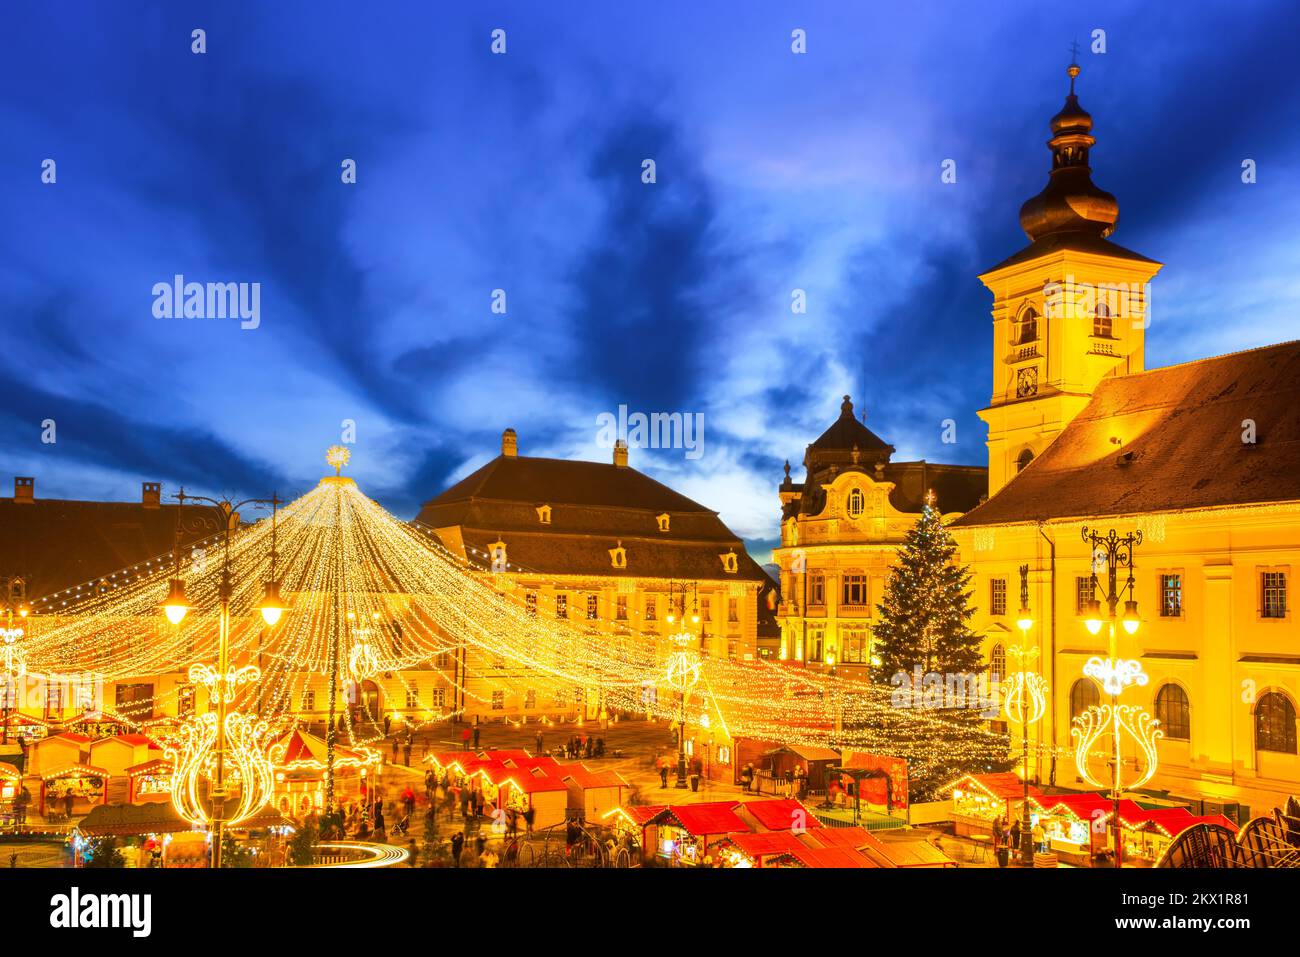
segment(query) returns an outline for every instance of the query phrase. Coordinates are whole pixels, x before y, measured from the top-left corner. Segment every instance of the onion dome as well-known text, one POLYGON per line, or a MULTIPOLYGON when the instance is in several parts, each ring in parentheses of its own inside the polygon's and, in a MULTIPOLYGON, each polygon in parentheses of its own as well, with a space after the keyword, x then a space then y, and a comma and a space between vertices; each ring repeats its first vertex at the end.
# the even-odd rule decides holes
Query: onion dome
POLYGON ((1118 203, 1113 195, 1095 186, 1091 180, 1088 154, 1096 139, 1091 135, 1092 117, 1079 105, 1074 86, 1080 69, 1076 63, 1069 66, 1070 90, 1063 107, 1051 120, 1052 137, 1047 144, 1053 153, 1053 165, 1047 186, 1036 196, 1025 202, 1020 211, 1020 224, 1032 241, 1051 234, 1076 232, 1104 238, 1113 233, 1119 217, 1118 203))

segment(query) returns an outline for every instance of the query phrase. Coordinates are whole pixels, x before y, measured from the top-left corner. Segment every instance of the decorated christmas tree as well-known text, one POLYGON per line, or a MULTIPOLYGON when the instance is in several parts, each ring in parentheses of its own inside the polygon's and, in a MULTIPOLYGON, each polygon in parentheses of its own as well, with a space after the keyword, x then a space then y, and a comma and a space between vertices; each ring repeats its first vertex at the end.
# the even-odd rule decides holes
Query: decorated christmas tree
POLYGON ((879 621, 874 630, 872 679, 887 684, 900 672, 912 675, 919 664, 923 673, 975 674, 984 671, 978 639, 967 626, 973 610, 969 605, 970 569, 955 562, 957 546, 940 519, 931 494, 923 507, 921 518, 909 532, 892 568, 882 601, 878 606, 879 621))
POLYGON ((908 759, 912 800, 933 800, 938 789, 963 774, 1005 770, 1010 766, 1007 737, 990 731, 987 722, 998 717, 996 699, 990 695, 979 638, 969 629, 971 570, 957 562, 957 545, 942 523, 931 494, 916 525, 910 530, 899 552, 878 609, 879 620, 874 629, 872 677, 876 683, 889 686, 896 717, 882 717, 880 730, 890 739, 890 752, 908 759), (919 711, 940 720, 925 724, 925 730, 904 718, 919 711))

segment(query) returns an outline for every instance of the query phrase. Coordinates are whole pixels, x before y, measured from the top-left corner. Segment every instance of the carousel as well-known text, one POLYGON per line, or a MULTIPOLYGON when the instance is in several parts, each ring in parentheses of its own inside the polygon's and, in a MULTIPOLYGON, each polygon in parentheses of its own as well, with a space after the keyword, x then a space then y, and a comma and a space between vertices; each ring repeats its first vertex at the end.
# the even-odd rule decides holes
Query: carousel
MULTIPOLYGON (((326 741, 300 728, 295 728, 272 743, 269 749, 275 780, 272 805, 283 815, 300 819, 314 812, 319 814, 324 810, 325 788, 329 762, 329 749, 326 741)), ((335 745, 333 749, 334 785, 336 800, 344 802, 354 800, 366 803, 373 782, 378 780, 382 757, 377 751, 361 746, 347 748, 335 745)))

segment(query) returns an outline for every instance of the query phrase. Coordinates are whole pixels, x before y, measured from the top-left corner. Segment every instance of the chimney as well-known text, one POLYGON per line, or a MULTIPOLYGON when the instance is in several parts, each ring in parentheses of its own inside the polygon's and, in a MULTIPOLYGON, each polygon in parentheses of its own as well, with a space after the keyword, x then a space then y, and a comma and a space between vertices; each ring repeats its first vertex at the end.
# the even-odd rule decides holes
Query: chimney
POLYGON ((517 434, 513 428, 508 428, 502 433, 501 448, 501 454, 506 457, 514 458, 517 457, 517 434))
POLYGON ((155 509, 160 508, 161 500, 161 483, 155 482, 142 482, 142 504, 144 508, 155 509))
POLYGON ((14 482, 14 502, 30 504, 34 503, 34 477, 15 477, 14 482))
POLYGON ((626 441, 621 439, 616 441, 613 454, 613 464, 619 468, 628 468, 628 447, 626 441))

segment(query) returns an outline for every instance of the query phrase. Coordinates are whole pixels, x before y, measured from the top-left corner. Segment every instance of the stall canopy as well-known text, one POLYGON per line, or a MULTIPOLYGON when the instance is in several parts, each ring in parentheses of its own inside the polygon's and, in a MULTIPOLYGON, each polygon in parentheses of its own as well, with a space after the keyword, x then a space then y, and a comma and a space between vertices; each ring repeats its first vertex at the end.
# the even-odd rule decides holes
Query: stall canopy
POLYGON ((742 815, 752 816, 765 831, 788 831, 795 827, 811 829, 823 827, 822 822, 812 815, 802 803, 793 799, 777 799, 747 802, 738 806, 742 815))
MULTIPOLYGON (((940 789, 942 793, 958 790, 971 789, 980 791, 986 795, 999 801, 1018 800, 1024 796, 1024 783, 1018 775, 1010 772, 1003 772, 975 775, 966 775, 940 789)), ((1042 797, 1040 790, 1031 784, 1027 790, 1031 799, 1042 797)))
MULTIPOLYGON (((168 803, 95 805, 76 827, 82 834, 93 837, 112 835, 123 836, 190 831, 193 825, 179 817, 173 805, 168 803)), ((258 830, 270 827, 292 827, 291 823, 271 809, 266 809, 239 825, 241 830, 258 830)))
POLYGON ((677 825, 695 837, 719 835, 750 830, 747 824, 736 812, 737 803, 733 802, 711 802, 707 803, 666 807, 646 823, 677 825))
POLYGON ((779 854, 791 854, 805 850, 808 847, 788 831, 759 833, 740 832, 727 835, 727 839, 748 858, 758 864, 763 858, 779 854))

